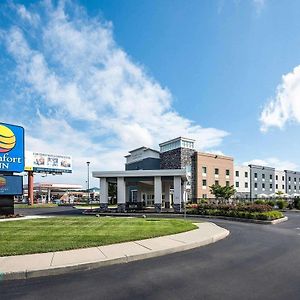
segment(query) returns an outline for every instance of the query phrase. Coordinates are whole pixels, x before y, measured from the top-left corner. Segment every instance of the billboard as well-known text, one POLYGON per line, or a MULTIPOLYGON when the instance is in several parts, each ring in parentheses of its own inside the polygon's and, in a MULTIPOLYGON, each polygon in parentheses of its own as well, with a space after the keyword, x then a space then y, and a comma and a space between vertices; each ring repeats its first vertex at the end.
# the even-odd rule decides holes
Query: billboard
POLYGON ((0 123, 0 172, 24 172, 24 128, 19 126, 2 123, 0 123))
POLYGON ((26 151, 25 167, 25 171, 30 171, 44 173, 72 173, 72 157, 67 155, 48 154, 44 153, 26 151))
POLYGON ((21 176, 12 176, 0 175, 0 195, 22 195, 23 193, 23 177, 21 176))

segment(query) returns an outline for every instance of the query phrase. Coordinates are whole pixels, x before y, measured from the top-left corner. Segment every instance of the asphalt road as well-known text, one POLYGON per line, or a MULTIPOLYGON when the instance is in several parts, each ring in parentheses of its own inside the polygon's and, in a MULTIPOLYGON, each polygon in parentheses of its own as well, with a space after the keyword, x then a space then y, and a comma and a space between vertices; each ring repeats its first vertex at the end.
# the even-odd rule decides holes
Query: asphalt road
POLYGON ((288 213, 289 221, 278 225, 262 225, 222 221, 214 222, 232 231, 231 235, 226 239, 213 244, 188 251, 146 260, 120 265, 111 266, 94 270, 63 275, 25 280, 5 282, 0 283, 0 299, 73 299, 156 299, 272 299, 300 299, 300 213, 288 213))
POLYGON ((32 215, 40 215, 47 216, 45 215, 65 216, 69 216, 82 215, 83 210, 79 210, 69 206, 57 206, 59 207, 41 208, 27 208, 21 209, 16 208, 15 210, 15 214, 21 214, 25 216, 32 215))

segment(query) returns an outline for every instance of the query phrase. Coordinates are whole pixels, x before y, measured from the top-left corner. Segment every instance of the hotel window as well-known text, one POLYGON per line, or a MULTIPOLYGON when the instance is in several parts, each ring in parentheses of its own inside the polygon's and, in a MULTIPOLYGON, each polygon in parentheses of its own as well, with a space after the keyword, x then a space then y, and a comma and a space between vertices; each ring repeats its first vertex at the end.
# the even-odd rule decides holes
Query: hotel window
POLYGON ((248 172, 245 172, 245 177, 248 178, 248 172))
POLYGON ((272 174, 270 174, 270 180, 274 179, 273 178, 272 174))
POLYGON ((291 185, 288 186, 289 190, 291 190, 291 185))
POLYGON ((202 173, 205 174, 207 173, 207 168, 203 166, 202 169, 202 173))
POLYGON ((207 198, 207 194, 204 194, 203 193, 202 198, 206 199, 207 198))
POLYGON ((254 173, 254 178, 257 178, 257 173, 254 173))
POLYGON ((291 181, 291 177, 288 177, 289 183, 291 181))
POLYGON ((262 187, 264 190, 265 186, 265 183, 262 183, 262 187))
POLYGON ((228 169, 226 169, 226 176, 229 176, 230 174, 230 170, 228 169))
POLYGON ((215 185, 219 185, 219 181, 217 179, 215 182, 215 185))
POLYGON ((248 182, 245 182, 245 188, 248 188, 248 182))
POLYGON ((226 181, 226 186, 229 186, 230 184, 230 182, 228 181, 226 181))
POLYGON ((273 187, 272 183, 271 185, 270 183, 270 189, 274 188, 273 187))
POLYGON ((265 179, 265 174, 263 172, 262 177, 262 179, 265 179))
POLYGON ((295 192, 297 188, 295 184, 294 188, 295 192))
POLYGON ((275 176, 277 182, 278 179, 278 175, 275 176))
POLYGON ((234 172, 236 173, 236 177, 239 177, 239 171, 234 172))
POLYGON ((275 188, 278 189, 278 184, 277 185, 276 183, 275 188))
POLYGON ((215 175, 218 175, 219 173, 219 169, 217 168, 215 168, 215 175))
POLYGON ((296 178, 294 178, 294 182, 296 182, 296 178))
POLYGON ((239 185, 239 182, 236 182, 236 186, 238 189, 239 185))
POLYGON ((283 191, 285 187, 284 186, 283 184, 282 187, 283 191))
POLYGON ((202 186, 205 187, 206 187, 207 181, 206 180, 202 180, 202 186))
POLYGON ((257 187, 257 183, 255 181, 254 186, 256 189, 257 187))
POLYGON ((282 176, 282 181, 284 181, 284 176, 282 176))

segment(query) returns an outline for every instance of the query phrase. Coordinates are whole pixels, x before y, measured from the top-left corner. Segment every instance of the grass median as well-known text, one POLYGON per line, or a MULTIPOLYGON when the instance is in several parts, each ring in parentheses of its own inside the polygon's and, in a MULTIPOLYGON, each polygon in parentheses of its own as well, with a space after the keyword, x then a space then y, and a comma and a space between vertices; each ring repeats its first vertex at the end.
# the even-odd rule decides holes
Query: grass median
POLYGON ((0 256, 5 256, 57 251, 98 246, 156 237, 188 231, 198 228, 189 221, 174 219, 153 219, 131 218, 107 218, 85 217, 56 217, 53 218, 16 221, 0 223, 0 256))

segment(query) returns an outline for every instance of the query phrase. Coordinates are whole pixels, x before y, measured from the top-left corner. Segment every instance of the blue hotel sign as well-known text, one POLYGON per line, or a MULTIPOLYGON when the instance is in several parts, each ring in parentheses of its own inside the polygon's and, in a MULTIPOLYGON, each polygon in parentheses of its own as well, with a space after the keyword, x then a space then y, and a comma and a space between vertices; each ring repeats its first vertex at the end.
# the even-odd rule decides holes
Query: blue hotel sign
POLYGON ((0 175, 0 196, 3 195, 22 195, 23 193, 23 177, 21 176, 6 176, 0 175))
POLYGON ((24 172, 24 128, 19 126, 12 125, 3 123, 0 123, 0 172, 24 172))

